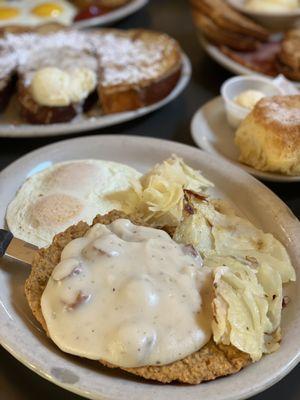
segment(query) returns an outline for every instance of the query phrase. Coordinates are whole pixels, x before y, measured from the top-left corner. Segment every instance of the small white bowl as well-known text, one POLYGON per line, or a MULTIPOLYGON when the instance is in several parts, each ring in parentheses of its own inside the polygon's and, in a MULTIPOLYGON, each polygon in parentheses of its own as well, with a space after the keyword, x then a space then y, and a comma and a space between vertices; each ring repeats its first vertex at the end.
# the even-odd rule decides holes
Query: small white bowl
POLYGON ((300 20, 300 6, 298 9, 283 11, 257 11, 251 10, 246 7, 246 0, 227 0, 229 4, 239 11, 247 15, 254 20, 265 27, 274 32, 283 31, 293 28, 300 20))
POLYGON ((221 87, 221 94, 223 98, 228 121, 233 128, 237 128, 242 121, 249 114, 250 110, 235 103, 234 100, 238 95, 247 90, 257 90, 263 93, 267 96, 283 95, 283 92, 271 81, 273 80, 267 78, 256 76, 237 76, 229 79, 225 81, 221 87))

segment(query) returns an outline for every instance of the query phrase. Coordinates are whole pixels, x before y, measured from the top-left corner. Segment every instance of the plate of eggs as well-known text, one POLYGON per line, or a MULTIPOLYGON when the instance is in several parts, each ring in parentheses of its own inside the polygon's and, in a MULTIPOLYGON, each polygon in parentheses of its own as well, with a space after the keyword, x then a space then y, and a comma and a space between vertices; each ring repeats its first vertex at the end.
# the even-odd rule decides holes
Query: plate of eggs
POLYGON ((69 26, 72 22, 76 14, 76 8, 70 3, 64 0, 52 0, 54 1, 37 0, 29 1, 31 0, 20 1, 17 0, 13 1, 0 1, 0 27, 12 25, 31 26, 37 26, 45 23, 54 22, 69 26))
POLYGON ((107 25, 131 14, 146 4, 148 0, 69 0, 0 0, 0 29, 13 26, 32 27, 40 26, 44 24, 55 23, 67 26, 73 25, 79 28, 83 28, 93 26, 107 25))

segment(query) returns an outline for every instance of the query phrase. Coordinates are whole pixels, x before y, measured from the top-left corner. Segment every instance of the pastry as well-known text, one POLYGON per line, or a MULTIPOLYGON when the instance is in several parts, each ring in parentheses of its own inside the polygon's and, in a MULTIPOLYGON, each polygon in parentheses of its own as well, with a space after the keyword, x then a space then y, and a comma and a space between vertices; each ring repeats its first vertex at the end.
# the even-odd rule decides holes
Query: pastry
POLYGON ((284 96, 266 97, 259 101, 254 108, 238 128, 235 137, 235 142, 239 149, 240 153, 239 161, 249 165, 258 170, 274 172, 290 175, 300 175, 300 95, 294 95, 292 96, 284 96))

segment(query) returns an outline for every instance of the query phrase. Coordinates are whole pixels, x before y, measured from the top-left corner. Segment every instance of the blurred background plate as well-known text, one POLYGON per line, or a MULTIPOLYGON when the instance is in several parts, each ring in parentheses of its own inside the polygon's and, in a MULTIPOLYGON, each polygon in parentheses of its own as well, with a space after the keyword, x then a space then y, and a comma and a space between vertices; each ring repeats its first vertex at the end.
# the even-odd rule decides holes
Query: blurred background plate
POLYGON ((81 29, 82 28, 87 28, 97 26, 105 26, 111 24, 120 20, 134 13, 143 7, 148 3, 148 0, 132 0, 127 4, 108 13, 97 17, 91 18, 73 23, 73 27, 81 29))
MULTIPOLYGON (((233 60, 229 57, 220 51, 218 47, 211 43, 206 39, 205 39, 201 33, 197 33, 198 38, 201 45, 208 55, 219 64, 230 71, 238 75, 252 75, 254 74, 270 78, 270 76, 263 74, 259 73, 244 66, 233 60)), ((300 89, 300 82, 293 81, 294 85, 300 89)))
POLYGON ((170 102, 180 95, 187 85, 191 76, 191 66, 190 61, 186 55, 183 55, 183 59, 181 75, 176 85, 169 95, 162 100, 149 106, 132 111, 105 115, 100 114, 101 110, 96 106, 89 115, 95 112, 95 116, 80 115, 76 117, 71 121, 66 123, 60 123, 45 125, 34 125, 23 122, 19 115, 16 97, 13 97, 6 111, 0 115, 0 137, 34 137, 51 136, 72 134, 78 132, 82 133, 96 129, 107 127, 138 118, 144 115, 154 111, 162 107, 170 102))
POLYGON ((300 181, 300 176, 287 176, 275 173, 259 171, 238 161, 239 151, 234 142, 235 131, 230 126, 227 121, 224 104, 222 97, 217 97, 210 101, 200 108, 194 115, 191 124, 191 130, 192 136, 195 142, 200 148, 209 153, 230 161, 249 173, 263 180, 278 182, 296 182, 300 181))

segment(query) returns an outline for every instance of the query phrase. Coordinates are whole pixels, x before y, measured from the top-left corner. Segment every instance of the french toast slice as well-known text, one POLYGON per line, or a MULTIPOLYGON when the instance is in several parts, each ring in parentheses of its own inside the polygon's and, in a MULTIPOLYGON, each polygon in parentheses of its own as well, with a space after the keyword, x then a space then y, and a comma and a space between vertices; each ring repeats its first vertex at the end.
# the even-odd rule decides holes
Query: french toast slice
MULTIPOLYGON (((57 25, 42 29, 19 29, 4 33, 1 40, 6 41, 18 58, 17 73, 18 77, 17 92, 22 114, 29 123, 48 124, 59 122, 67 122, 88 109, 99 96, 102 113, 106 114, 134 110, 154 103, 164 98, 172 91, 181 75, 182 53, 178 43, 167 35, 157 32, 142 30, 132 30, 124 31, 112 29, 105 29, 86 32, 81 32, 67 29, 57 30, 57 25), (66 72, 83 67, 94 71, 98 82, 94 92, 90 91, 80 103, 45 102, 43 98, 39 101, 33 92, 32 84, 34 73, 48 67, 54 67, 66 72)), ((43 87, 47 85, 44 79, 43 87)))
MULTIPOLYGON (((49 34, 47 33, 33 33, 23 34, 21 39, 27 48, 27 51, 22 50, 22 62, 19 63, 17 70, 18 74, 17 95, 20 105, 22 116, 29 122, 35 124, 48 124, 64 122, 68 122, 91 106, 97 99, 95 90, 91 91, 81 101, 60 105, 56 105, 41 104, 34 98, 31 87, 32 80, 34 75, 37 71, 46 67, 53 67, 58 68, 63 71, 68 71, 75 67, 78 68, 87 68, 93 71, 97 75, 98 67, 98 63, 97 59, 91 50, 90 46, 84 44, 85 36, 79 35, 74 32, 60 31, 49 34)), ((17 53, 19 52, 19 44, 16 42, 15 48, 17 53)), ((12 45, 14 45, 14 37, 11 38, 12 45)))
MULTIPOLYGON (((197 384, 203 381, 207 381, 215 379, 219 377, 235 373, 250 363, 249 356, 232 346, 217 345, 211 340, 206 345, 199 350, 181 360, 179 360, 167 365, 160 365, 131 368, 121 368, 130 373, 148 379, 155 380, 164 383, 168 383, 174 381, 191 384, 197 384)), ((25 292, 27 300, 35 318, 39 321, 47 334, 47 328, 46 323, 42 313, 40 301, 43 292, 54 268, 60 260, 61 253, 64 247, 72 240, 83 236, 91 226, 83 222, 80 222, 76 225, 72 226, 62 233, 55 236, 51 245, 47 248, 39 250, 33 261, 31 273, 25 284, 25 292)), ((103 216, 98 215, 94 220, 92 225, 97 223, 108 224, 119 218, 129 218, 134 224, 141 225, 147 225, 138 218, 130 217, 122 212, 114 210, 103 216)), ((112 365, 103 360, 99 360, 100 363, 111 368, 118 368, 118 366, 112 365)))
POLYGON ((100 71, 98 91, 102 109, 105 114, 121 112, 137 109, 154 103, 166 97, 172 90, 175 86, 181 74, 182 56, 181 50, 177 42, 165 34, 140 29, 127 31, 105 30, 101 36, 94 35, 94 42, 98 52, 101 66, 100 71))
POLYGON ((218 27, 228 31, 237 33, 244 36, 249 36, 257 39, 261 41, 266 41, 269 36, 269 32, 264 28, 247 17, 241 14, 235 10, 223 0, 190 0, 192 7, 197 11, 205 15, 213 21, 218 27))
POLYGON ((204 14, 202 14, 196 11, 193 11, 193 17, 196 25, 207 39, 218 45, 224 45, 236 50, 241 51, 251 51, 256 49, 260 46, 260 42, 256 39, 252 37, 248 36, 244 36, 238 33, 223 29, 216 25, 213 20, 209 18, 204 14))

